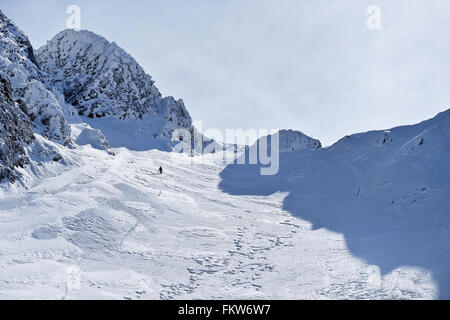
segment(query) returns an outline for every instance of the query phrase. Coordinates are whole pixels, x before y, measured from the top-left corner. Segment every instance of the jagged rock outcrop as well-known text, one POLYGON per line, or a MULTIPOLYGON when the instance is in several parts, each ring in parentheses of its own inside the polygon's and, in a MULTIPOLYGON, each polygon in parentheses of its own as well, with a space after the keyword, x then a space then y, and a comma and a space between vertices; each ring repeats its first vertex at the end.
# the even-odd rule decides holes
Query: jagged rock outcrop
POLYGON ((0 11, 0 68, 9 79, 12 90, 12 98, 20 109, 29 117, 33 124, 34 131, 53 141, 65 144, 70 144, 70 128, 66 122, 63 110, 66 108, 62 97, 57 91, 52 89, 46 81, 45 76, 39 68, 31 45, 26 35, 10 20, 0 11))
POLYGON ((30 163, 30 154, 36 155, 38 162, 62 158, 55 149, 45 146, 45 142, 35 143, 35 133, 62 145, 71 145, 70 128, 66 122, 64 112, 67 108, 62 95, 56 90, 52 88, 46 80, 46 76, 39 68, 31 45, 26 35, 10 20, 0 11, 0 180, 6 179, 10 182, 15 182, 20 175, 17 168, 24 167, 30 163))
POLYGON ((34 135, 32 129, 32 124, 27 115, 23 113, 21 109, 15 104, 13 97, 13 93, 10 81, 3 72, 0 72, 0 181, 6 178, 13 183, 17 177, 15 170, 18 167, 23 167, 29 163, 29 158, 26 153, 25 146, 34 141, 34 135))
POLYGON ((152 135, 154 136, 170 138, 173 131, 180 128, 191 128, 192 120, 184 105, 182 100, 176 100, 172 97, 164 98, 154 84, 152 79, 133 58, 117 45, 96 34, 86 31, 65 30, 58 34, 44 46, 38 50, 37 56, 38 64, 50 77, 51 83, 63 93, 67 102, 76 108, 80 116, 90 119, 104 118, 150 120, 149 125, 156 128, 152 135))

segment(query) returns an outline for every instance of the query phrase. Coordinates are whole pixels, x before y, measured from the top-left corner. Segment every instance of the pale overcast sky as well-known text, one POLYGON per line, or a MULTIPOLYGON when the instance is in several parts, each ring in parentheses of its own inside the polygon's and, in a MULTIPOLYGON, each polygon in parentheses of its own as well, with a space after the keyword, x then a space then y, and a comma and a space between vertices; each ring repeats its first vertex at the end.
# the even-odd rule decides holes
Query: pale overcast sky
POLYGON ((321 140, 325 146, 348 134, 419 122, 449 108, 450 104, 450 0, 419 1, 409 0, 304 0, 127 0, 70 1, 58 0, 0 0, 0 9, 25 31, 36 49, 67 26, 66 8, 72 4, 80 6, 82 15, 82 28, 95 32, 118 44, 133 56, 153 78, 163 94, 183 99, 194 120, 202 120, 205 128, 285 128, 296 129, 321 140), (381 10, 381 30, 371 30, 366 27, 368 5, 377 5, 381 10))

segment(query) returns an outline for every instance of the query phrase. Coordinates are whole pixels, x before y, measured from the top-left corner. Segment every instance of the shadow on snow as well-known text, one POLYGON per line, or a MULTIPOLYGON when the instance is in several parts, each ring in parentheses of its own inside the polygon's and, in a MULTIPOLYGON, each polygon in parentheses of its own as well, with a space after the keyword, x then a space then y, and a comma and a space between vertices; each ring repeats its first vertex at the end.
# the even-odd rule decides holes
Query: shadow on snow
POLYGON ((411 159, 389 163, 385 158, 393 159, 382 153, 376 156, 365 158, 355 156, 355 160, 348 162, 348 152, 333 152, 332 147, 315 151, 302 151, 280 154, 280 171, 275 176, 260 176, 260 165, 229 165, 220 173, 221 181, 219 186, 222 191, 234 195, 258 195, 265 196, 278 192, 289 192, 283 203, 283 208, 294 216, 311 222, 314 229, 324 228, 344 235, 349 251, 355 256, 363 259, 369 264, 379 266, 383 275, 401 266, 414 266, 424 268, 432 272, 434 279, 439 286, 439 299, 450 299, 450 214, 448 182, 450 178, 448 162, 425 157, 418 158, 416 163, 411 159), (424 169, 433 168, 431 172, 424 169))

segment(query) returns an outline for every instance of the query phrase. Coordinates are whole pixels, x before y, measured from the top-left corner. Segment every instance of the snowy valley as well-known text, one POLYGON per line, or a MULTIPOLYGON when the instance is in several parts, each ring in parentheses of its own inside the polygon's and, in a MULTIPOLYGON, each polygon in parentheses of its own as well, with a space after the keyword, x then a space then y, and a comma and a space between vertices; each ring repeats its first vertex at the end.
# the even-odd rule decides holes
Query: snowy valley
MULTIPOLYGON (((235 155, 232 148, 203 155, 170 152, 182 140, 178 130, 186 130, 207 143, 219 144, 197 133, 182 100, 162 96, 152 80, 132 57, 115 44, 91 32, 67 30, 61 32, 40 49, 34 51, 26 35, 0 11, 0 299, 449 299, 450 292, 450 109, 419 124, 350 135, 328 147, 298 131, 283 130, 278 133, 280 152, 279 173, 262 177, 259 165, 225 163, 223 157, 235 155), (164 166, 164 175, 157 172, 159 166, 164 166)), ((243 157, 254 147, 239 148, 236 157, 243 157)))

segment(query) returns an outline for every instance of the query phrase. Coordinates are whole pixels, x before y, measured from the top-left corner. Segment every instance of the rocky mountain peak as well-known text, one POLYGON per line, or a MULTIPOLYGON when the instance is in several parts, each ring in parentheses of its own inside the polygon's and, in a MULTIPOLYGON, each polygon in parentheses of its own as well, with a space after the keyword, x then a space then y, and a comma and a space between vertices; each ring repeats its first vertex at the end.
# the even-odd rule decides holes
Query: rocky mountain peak
POLYGON ((135 60, 119 46, 92 32, 84 31, 65 30, 58 34, 37 52, 38 62, 42 69, 49 74, 52 84, 64 93, 66 101, 76 108, 79 115, 90 119, 110 117, 118 119, 142 119, 146 117, 152 117, 155 121, 164 123, 162 132, 167 136, 176 128, 191 128, 191 119, 184 105, 182 100, 176 100, 172 97, 163 98, 152 79, 135 60))

